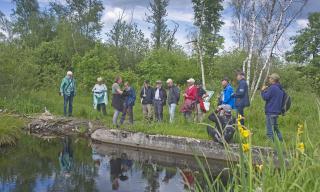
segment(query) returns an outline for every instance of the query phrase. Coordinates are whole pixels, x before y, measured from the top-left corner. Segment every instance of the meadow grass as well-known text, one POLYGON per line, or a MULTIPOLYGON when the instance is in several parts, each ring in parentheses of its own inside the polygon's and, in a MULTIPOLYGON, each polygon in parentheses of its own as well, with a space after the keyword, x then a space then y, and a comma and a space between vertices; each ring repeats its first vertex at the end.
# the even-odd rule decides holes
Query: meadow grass
MULTIPOLYGON (((295 144, 292 139, 295 134, 295 128, 297 124, 306 122, 310 133, 309 137, 311 141, 317 141, 317 138, 320 133, 319 124, 319 116, 317 111, 316 98, 318 97, 311 93, 303 93, 293 91, 289 93, 292 97, 292 107, 286 115, 279 118, 279 125, 285 140, 290 147, 295 144)), ((144 122, 142 114, 141 104, 137 101, 134 110, 134 118, 135 122, 133 126, 126 124, 119 128, 127 130, 136 131, 152 134, 158 134, 180 136, 191 137, 201 139, 209 139, 204 125, 193 123, 187 123, 179 112, 179 106, 177 107, 175 123, 171 124, 168 121, 169 118, 167 105, 164 108, 164 123, 148 123, 144 122)), ((30 114, 39 113, 43 113, 45 107, 52 113, 56 115, 63 115, 63 99, 57 92, 49 91, 43 91, 31 92, 27 94, 17 95, 12 98, 0 98, 0 108, 7 108, 10 112, 30 114)), ((265 132, 264 102, 258 95, 249 108, 246 109, 246 125, 251 130, 254 135, 251 142, 255 145, 271 146, 271 143, 266 139, 265 132)), ((107 109, 107 115, 103 116, 92 108, 92 96, 89 94, 79 94, 74 99, 74 115, 75 117, 101 121, 108 127, 112 128, 112 120, 113 110, 109 102, 107 109)), ((205 114, 204 123, 210 123, 206 117, 215 109, 211 107, 211 111, 205 114)), ((214 106, 215 97, 213 100, 212 106, 214 106)))
POLYGON ((24 121, 21 119, 16 117, 12 117, 7 115, 0 115, 0 148, 1 146, 10 145, 14 145, 16 144, 16 140, 20 137, 21 129, 24 125, 24 121))

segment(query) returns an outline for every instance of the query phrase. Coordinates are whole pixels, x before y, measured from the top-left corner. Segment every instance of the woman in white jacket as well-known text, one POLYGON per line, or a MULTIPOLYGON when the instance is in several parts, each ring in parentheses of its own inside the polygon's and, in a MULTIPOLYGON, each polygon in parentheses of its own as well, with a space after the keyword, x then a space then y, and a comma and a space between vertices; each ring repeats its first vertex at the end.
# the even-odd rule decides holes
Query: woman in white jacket
POLYGON ((106 106, 108 103, 108 99, 107 88, 105 84, 103 83, 103 79, 104 78, 100 77, 98 79, 97 77, 97 82, 93 88, 92 90, 93 94, 93 103, 94 109, 96 109, 100 112, 102 111, 103 114, 106 115, 106 106))

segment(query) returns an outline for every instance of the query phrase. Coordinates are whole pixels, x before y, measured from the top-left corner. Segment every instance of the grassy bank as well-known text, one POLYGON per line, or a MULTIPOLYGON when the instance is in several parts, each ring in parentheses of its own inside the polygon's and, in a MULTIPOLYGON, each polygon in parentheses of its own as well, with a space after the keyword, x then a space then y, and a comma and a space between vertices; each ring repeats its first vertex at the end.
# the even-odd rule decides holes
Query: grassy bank
POLYGON ((24 121, 21 119, 16 117, 12 117, 7 115, 1 115, 0 113, 0 147, 3 146, 10 145, 14 145, 16 144, 16 140, 19 138, 21 131, 21 129, 24 125, 24 121))
MULTIPOLYGON (((317 112, 316 96, 312 94, 300 92, 290 92, 293 104, 291 109, 284 117, 280 117, 279 122, 280 128, 283 133, 285 141, 289 144, 295 144, 292 139, 295 135, 295 128, 297 124, 306 122, 308 124, 309 136, 312 141, 317 141, 317 138, 320 133, 319 124, 319 116, 317 112)), ((208 139, 205 126, 193 123, 191 124, 185 122, 181 114, 178 111, 176 117, 176 123, 172 124, 168 124, 168 117, 167 106, 164 110, 165 123, 156 123, 146 124, 143 120, 140 103, 138 101, 134 108, 134 113, 135 125, 131 127, 129 126, 123 126, 122 129, 129 129, 135 131, 141 131, 147 133, 171 135, 191 137, 203 139, 208 139)), ((6 108, 10 111, 17 113, 23 113, 30 114, 43 112, 45 107, 52 113, 56 115, 62 115, 63 111, 63 99, 56 92, 50 91, 42 91, 38 92, 32 92, 26 95, 17 95, 13 98, 0 98, 0 108, 6 108)), ((265 136, 265 130, 264 103, 258 95, 257 97, 251 105, 251 107, 246 110, 246 124, 252 131, 254 135, 253 140, 253 144, 258 145, 269 145, 265 136)), ((107 107, 107 116, 103 117, 93 109, 91 95, 80 94, 75 97, 74 104, 74 116, 76 117, 102 121, 107 127, 112 127, 112 116, 113 110, 110 104, 107 107)), ((210 123, 207 119, 208 112, 205 118, 205 123, 210 123)))

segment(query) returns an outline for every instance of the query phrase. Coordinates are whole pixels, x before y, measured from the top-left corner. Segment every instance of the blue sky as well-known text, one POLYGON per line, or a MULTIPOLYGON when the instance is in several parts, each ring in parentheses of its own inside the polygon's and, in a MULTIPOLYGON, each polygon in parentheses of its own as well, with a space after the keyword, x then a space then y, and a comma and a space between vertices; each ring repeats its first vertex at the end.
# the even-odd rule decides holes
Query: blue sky
MULTIPOLYGON (((105 33, 109 31, 116 20, 120 16, 123 11, 125 11, 125 15, 124 19, 128 21, 132 21, 138 24, 139 28, 141 28, 148 38, 150 36, 151 26, 145 22, 146 14, 148 12, 147 8, 149 0, 103 0, 103 2, 105 9, 103 13, 102 20, 104 25, 101 33, 101 37, 104 41, 106 37, 105 33)), ((170 0, 169 5, 167 10, 168 14, 167 20, 167 24, 172 27, 174 21, 179 24, 179 28, 176 34, 176 37, 180 45, 181 45, 187 50, 190 48, 186 44, 188 41, 188 35, 193 29, 193 12, 191 0, 170 0)), ((317 11, 320 11, 320 0, 308 0, 308 2, 302 13, 287 31, 284 35, 280 42, 281 47, 278 47, 278 51, 281 53, 291 48, 288 39, 289 37, 296 34, 296 32, 307 25, 307 18, 309 13, 317 11)), ((232 27, 231 16, 232 12, 228 5, 228 0, 223 2, 224 10, 222 13, 222 19, 225 23, 219 33, 225 38, 224 50, 229 50, 233 48, 234 44, 232 40, 232 32, 230 28, 232 27)), ((10 0, 0 0, 0 10, 10 17, 14 6, 10 0)), ((41 8, 47 8, 49 0, 38 0, 41 8)), ((64 0, 52 0, 57 1, 64 3, 64 0)))

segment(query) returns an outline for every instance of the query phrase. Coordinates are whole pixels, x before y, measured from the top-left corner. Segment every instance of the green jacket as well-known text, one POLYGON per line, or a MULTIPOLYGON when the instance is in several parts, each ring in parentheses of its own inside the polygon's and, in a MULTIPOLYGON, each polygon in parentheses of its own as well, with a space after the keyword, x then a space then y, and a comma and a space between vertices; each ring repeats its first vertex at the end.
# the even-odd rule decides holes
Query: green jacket
POLYGON ((74 96, 76 93, 76 83, 74 79, 75 78, 71 78, 71 79, 66 76, 66 77, 63 78, 60 86, 60 93, 62 93, 64 95, 70 96, 73 91, 74 96))

